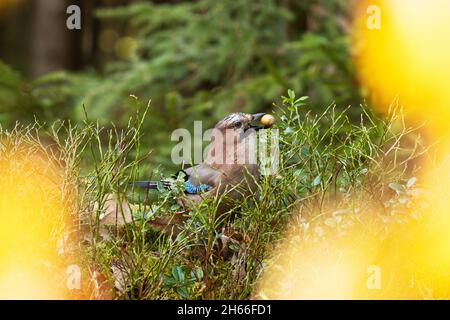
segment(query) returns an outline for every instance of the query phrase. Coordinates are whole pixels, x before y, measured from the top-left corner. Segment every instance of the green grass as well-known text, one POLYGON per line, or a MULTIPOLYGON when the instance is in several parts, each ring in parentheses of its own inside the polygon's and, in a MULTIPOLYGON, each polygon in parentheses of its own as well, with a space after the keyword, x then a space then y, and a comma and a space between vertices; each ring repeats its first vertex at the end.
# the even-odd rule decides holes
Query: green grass
POLYGON ((176 199, 180 192, 180 188, 147 194, 128 188, 125 182, 139 178, 152 179, 173 174, 146 167, 145 162, 153 155, 142 152, 142 125, 146 120, 147 105, 135 114, 124 129, 102 127, 86 118, 84 125, 74 126, 67 122, 58 122, 45 132, 40 126, 18 127, 10 132, 3 130, 0 134, 2 143, 20 143, 24 139, 38 145, 65 168, 68 184, 76 198, 72 217, 75 222, 72 232, 71 245, 82 258, 78 260, 84 273, 91 276, 96 271, 95 281, 104 283, 99 290, 87 290, 93 286, 86 284, 80 295, 91 298, 111 297, 121 299, 243 299, 254 297, 262 273, 273 263, 277 248, 284 237, 287 225, 300 227, 310 223, 325 222, 336 208, 354 208, 365 198, 380 215, 391 217, 391 208, 385 206, 386 201, 396 200, 395 188, 402 188, 415 176, 417 159, 427 151, 421 144, 417 129, 407 127, 399 111, 394 107, 384 121, 380 120, 363 106, 350 108, 360 108, 361 118, 357 124, 349 120, 347 111, 337 112, 333 104, 321 114, 308 113, 307 97, 297 98, 291 90, 288 96, 282 98, 283 104, 273 108, 279 123, 274 127, 280 131, 280 165, 277 174, 265 176, 258 182, 259 191, 244 201, 234 216, 223 223, 222 218, 214 213, 220 198, 206 201, 191 211, 182 231, 175 239, 149 227, 148 222, 156 217, 167 215, 177 211, 176 199), (101 218, 103 204, 112 193, 119 200, 125 195, 131 205, 132 221, 123 227, 109 227, 109 237, 105 240, 100 236, 105 232, 101 218), (226 244, 229 257, 225 258, 218 252, 225 239, 230 241, 226 244))

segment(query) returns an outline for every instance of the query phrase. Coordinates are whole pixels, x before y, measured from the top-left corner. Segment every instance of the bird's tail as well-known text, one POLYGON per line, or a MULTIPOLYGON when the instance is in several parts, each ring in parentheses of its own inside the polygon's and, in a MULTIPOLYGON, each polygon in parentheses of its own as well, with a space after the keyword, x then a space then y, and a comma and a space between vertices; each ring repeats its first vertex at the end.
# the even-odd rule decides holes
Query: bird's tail
POLYGON ((163 188, 168 189, 172 186, 171 185, 169 181, 165 181, 162 180, 158 181, 140 181, 130 182, 128 185, 132 187, 135 187, 149 189, 156 189, 163 188))
MULTIPOLYGON (((171 182, 162 180, 160 181, 142 181, 130 182, 128 185, 132 187, 144 188, 147 189, 159 189, 161 188, 170 189, 172 186, 171 182)), ((198 185, 193 185, 190 181, 186 181, 185 183, 184 181, 184 191, 188 194, 197 194, 205 192, 211 189, 212 187, 208 185, 204 184, 198 185)))

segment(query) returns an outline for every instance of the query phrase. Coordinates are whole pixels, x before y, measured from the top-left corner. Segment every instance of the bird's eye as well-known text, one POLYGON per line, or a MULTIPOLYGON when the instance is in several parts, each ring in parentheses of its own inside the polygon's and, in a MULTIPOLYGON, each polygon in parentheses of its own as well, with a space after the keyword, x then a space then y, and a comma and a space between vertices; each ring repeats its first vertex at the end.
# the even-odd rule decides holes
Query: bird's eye
POLYGON ((239 122, 234 123, 233 127, 236 128, 240 128, 242 126, 242 122, 238 121, 239 122))

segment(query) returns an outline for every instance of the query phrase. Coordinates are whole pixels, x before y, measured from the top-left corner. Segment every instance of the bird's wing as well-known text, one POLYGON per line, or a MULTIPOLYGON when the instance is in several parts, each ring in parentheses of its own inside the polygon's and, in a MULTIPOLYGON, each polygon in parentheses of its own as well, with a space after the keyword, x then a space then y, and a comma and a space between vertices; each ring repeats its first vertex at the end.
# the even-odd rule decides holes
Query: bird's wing
POLYGON ((207 185, 213 188, 219 184, 221 179, 221 172, 211 167, 204 163, 185 169, 184 171, 187 176, 186 181, 190 182, 193 186, 207 185))

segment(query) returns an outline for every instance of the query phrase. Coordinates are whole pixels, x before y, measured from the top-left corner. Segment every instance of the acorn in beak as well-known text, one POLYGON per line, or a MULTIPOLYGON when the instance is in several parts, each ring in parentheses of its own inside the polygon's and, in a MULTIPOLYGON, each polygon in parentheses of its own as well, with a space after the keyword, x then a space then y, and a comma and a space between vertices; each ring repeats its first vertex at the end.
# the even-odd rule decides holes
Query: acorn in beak
POLYGON ((261 129, 269 128, 270 127, 275 123, 275 119, 272 115, 264 113, 258 113, 250 115, 252 116, 252 121, 257 121, 259 120, 260 125, 251 125, 250 128, 257 131, 261 129))

